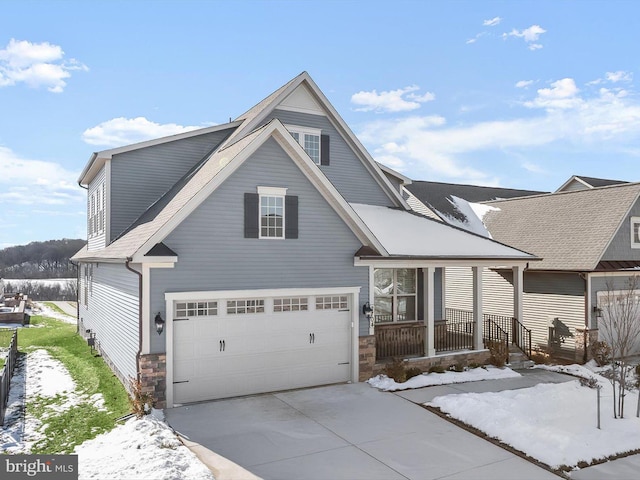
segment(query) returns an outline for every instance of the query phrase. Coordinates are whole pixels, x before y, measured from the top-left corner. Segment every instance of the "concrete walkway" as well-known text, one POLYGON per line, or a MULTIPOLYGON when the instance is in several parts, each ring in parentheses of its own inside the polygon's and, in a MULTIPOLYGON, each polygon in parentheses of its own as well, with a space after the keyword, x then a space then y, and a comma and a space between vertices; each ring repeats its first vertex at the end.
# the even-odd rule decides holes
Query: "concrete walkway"
POLYGON ((332 386, 216 401, 168 409, 166 414, 169 424, 182 435, 244 467, 254 474, 265 479, 285 479, 385 480, 402 479, 425 480, 433 479, 478 480, 557 479, 558 477, 501 448, 462 429, 398 395, 378 391, 366 383, 332 386))
POLYGON ((77 317, 77 308, 69 303, 65 301, 51 301, 50 303, 54 304, 55 305, 59 308, 65 313, 73 317, 77 317))
POLYGON ((585 468, 571 473, 570 475, 572 479, 581 480, 634 480, 640 477, 640 455, 632 455, 627 457, 622 458, 594 466, 585 468))

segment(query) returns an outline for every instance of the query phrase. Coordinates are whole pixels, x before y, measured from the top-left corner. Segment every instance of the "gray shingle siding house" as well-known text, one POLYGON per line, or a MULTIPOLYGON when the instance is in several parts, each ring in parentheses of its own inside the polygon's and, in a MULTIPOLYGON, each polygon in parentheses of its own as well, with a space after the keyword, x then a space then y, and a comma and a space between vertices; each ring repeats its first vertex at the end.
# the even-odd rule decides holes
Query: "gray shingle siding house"
MULTIPOLYGON (((482 204, 493 208, 484 215, 484 224, 493 239, 533 253, 542 258, 540 262, 531 263, 524 272, 523 299, 523 324, 532 330, 534 346, 580 361, 586 360, 588 352, 584 345, 598 338, 598 319, 603 296, 607 291, 624 289, 629 279, 640 266, 640 239, 638 232, 640 224, 640 183, 602 181, 605 186, 563 190, 550 194, 486 202, 482 204)), ((485 313, 507 315, 514 310, 509 293, 514 280, 509 270, 489 269, 484 272, 483 285, 486 300, 484 304, 485 313)), ((471 287, 470 271, 464 268, 448 270, 446 280, 449 294, 446 298, 446 305, 451 308, 468 309, 469 305, 464 293, 471 287)), ((595 184, 597 179, 590 179, 595 184)))
MULTIPOLYGON (((391 335, 413 334, 412 348, 400 354, 420 356, 424 362, 443 362, 457 353, 437 343, 434 323, 441 310, 445 287, 436 273, 453 264, 472 267, 476 280, 487 266, 501 266, 520 274, 527 263, 538 259, 533 255, 412 213, 400 191, 407 178, 377 165, 305 71, 231 123, 94 153, 78 181, 88 187, 88 245, 73 257, 80 264, 79 312, 80 332, 94 337, 97 347, 125 384, 137 377, 161 407, 202 400, 365 379, 378 369, 391 335), (414 229, 430 238, 411 241, 414 229), (377 306, 373 313, 363 307, 377 306)), ((464 353, 487 357, 483 344, 481 288, 472 289, 471 343, 459 349, 464 353)), ((521 291, 516 288, 509 293, 518 304, 521 291)))

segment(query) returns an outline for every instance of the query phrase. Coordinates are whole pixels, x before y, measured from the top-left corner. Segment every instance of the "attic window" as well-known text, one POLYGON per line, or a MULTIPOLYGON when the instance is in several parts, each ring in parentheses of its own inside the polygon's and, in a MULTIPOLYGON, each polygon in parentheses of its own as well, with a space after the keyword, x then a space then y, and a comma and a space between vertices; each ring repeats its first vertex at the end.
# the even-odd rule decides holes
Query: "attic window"
POLYGON ((631 217, 630 221, 631 239, 631 248, 640 249, 640 217, 631 217))
POLYGON ((303 148, 312 160, 317 164, 321 164, 321 130, 312 128, 287 125, 286 127, 294 138, 303 148))

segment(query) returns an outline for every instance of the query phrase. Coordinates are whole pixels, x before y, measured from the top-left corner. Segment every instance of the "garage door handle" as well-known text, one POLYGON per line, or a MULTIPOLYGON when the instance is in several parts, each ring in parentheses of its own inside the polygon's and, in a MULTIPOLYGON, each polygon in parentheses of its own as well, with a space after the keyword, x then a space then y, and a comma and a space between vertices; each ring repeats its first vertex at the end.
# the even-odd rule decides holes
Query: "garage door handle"
POLYGON ((309 336, 309 343, 311 344, 315 343, 315 333, 310 333, 309 336))
POLYGON ((224 352, 226 348, 226 345, 225 340, 220 340, 219 343, 219 350, 220 352, 224 352))

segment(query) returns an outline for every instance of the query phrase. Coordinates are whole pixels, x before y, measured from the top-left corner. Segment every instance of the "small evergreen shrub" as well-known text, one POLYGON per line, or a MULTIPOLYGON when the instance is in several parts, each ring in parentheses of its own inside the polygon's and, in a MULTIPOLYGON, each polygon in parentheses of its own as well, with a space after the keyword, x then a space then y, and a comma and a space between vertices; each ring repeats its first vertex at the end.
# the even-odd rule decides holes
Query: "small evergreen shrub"
POLYGON ((391 378, 398 383, 404 383, 407 379, 406 370, 404 362, 401 358, 395 357, 385 368, 385 374, 390 378, 391 378))
POLYGON ((591 354, 597 365, 601 367, 607 365, 611 362, 611 348, 607 342, 603 341, 595 341, 590 347, 591 354))
POLYGON ((458 362, 454 364, 453 363, 450 367, 449 365, 449 371, 455 372, 458 373, 464 372, 466 369, 466 367, 464 363, 462 362, 458 362))
POLYGON ((429 368, 429 373, 445 373, 446 370, 445 369, 442 365, 434 365, 429 368))

